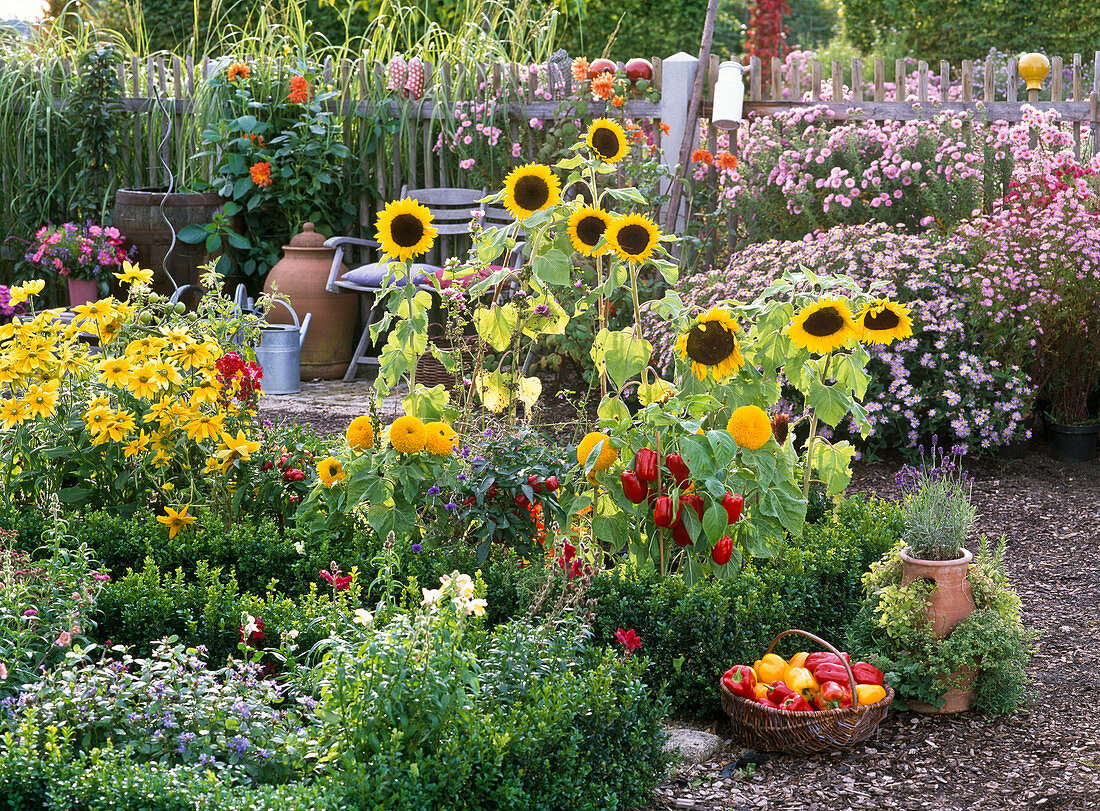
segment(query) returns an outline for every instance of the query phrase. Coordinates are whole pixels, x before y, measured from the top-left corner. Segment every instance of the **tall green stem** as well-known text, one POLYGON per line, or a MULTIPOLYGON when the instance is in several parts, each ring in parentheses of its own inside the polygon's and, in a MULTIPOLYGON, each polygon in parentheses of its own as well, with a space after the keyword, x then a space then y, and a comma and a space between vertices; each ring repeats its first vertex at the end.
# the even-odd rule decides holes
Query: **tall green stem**
MULTIPOLYGON (((818 419, 819 418, 815 410, 811 415, 809 434, 807 439, 806 454, 804 465, 803 488, 803 499, 808 501, 809 486, 813 464, 812 462, 813 454, 813 449, 816 438, 818 419)), ((831 353, 825 358, 821 371, 821 381, 824 386, 832 356, 831 353)))

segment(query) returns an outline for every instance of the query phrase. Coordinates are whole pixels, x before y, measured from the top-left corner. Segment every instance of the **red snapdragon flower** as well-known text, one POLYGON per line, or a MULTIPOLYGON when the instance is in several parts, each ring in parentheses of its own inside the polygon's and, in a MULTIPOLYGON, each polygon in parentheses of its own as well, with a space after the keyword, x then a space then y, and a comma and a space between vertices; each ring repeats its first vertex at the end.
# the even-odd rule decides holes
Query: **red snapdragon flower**
POLYGON ((628 653, 632 653, 643 645, 641 641, 634 629, 626 630, 618 628, 614 635, 616 640, 628 653))

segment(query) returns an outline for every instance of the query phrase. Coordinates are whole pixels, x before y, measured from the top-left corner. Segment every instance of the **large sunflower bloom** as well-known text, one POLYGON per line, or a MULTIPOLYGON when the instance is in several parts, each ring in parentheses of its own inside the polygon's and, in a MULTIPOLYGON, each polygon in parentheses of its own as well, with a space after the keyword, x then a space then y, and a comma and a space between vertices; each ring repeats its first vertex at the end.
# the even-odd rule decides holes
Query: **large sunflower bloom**
POLYGON ((453 452, 453 443, 456 432, 448 425, 442 422, 430 422, 425 425, 426 439, 426 450, 437 456, 450 456, 453 452))
POLYGON ((410 198, 388 203, 378 217, 376 237, 384 254, 400 261, 405 261, 430 251, 437 232, 432 224, 433 216, 428 208, 410 198))
POLYGON ((608 227, 605 236, 610 246, 623 261, 640 264, 646 261, 652 254, 657 244, 660 233, 656 224, 649 218, 639 214, 633 214, 623 217, 615 218, 608 227))
POLYGON ((598 444, 603 443, 602 447, 593 464, 592 471, 602 471, 607 469, 617 460, 619 455, 618 450, 611 445, 610 438, 605 434, 598 432, 589 432, 581 441, 577 448, 577 456, 578 462, 582 467, 586 465, 589 458, 598 444))
POLYGON ((586 141, 588 145, 597 156, 607 163, 614 163, 624 158, 628 151, 628 145, 626 135, 621 125, 611 119, 601 118, 593 121, 586 135, 586 141))
POLYGON ((857 327, 864 342, 888 345, 896 341, 912 336, 912 320, 909 316, 910 308, 882 298, 865 305, 856 320, 857 327))
POLYGON ((427 441, 427 433, 424 425, 418 418, 411 416, 404 416, 396 419, 390 426, 389 435, 391 445, 399 452, 408 454, 420 452, 424 449, 427 441))
POLYGON ((611 248, 606 243, 597 250, 597 246, 612 221, 611 215, 598 208, 585 206, 580 208, 571 215, 567 222, 567 230, 575 250, 585 256, 593 257, 605 254, 611 248))
POLYGON ((679 336, 676 347, 683 361, 689 362, 693 375, 700 380, 704 380, 710 372, 716 381, 721 381, 738 372, 745 363, 736 335, 739 327, 726 309, 716 307, 703 314, 689 330, 679 336))
POLYGON ((374 430, 371 415, 363 415, 356 418, 350 423, 346 432, 346 439, 351 450, 364 451, 368 450, 374 445, 374 430))
POLYGON ((846 345, 850 339, 858 336, 858 331, 846 302, 838 299, 823 299, 802 309, 797 313, 787 331, 792 343, 810 352, 824 355, 846 345))
POLYGON ((560 182, 548 166, 541 164, 528 164, 514 169, 505 177, 504 192, 504 206, 518 220, 525 219, 538 211, 544 210, 560 203, 560 182))
POLYGON ((754 405, 746 405, 735 410, 727 424, 727 430, 739 446, 752 450, 756 450, 764 446, 772 436, 772 423, 765 411, 754 405))

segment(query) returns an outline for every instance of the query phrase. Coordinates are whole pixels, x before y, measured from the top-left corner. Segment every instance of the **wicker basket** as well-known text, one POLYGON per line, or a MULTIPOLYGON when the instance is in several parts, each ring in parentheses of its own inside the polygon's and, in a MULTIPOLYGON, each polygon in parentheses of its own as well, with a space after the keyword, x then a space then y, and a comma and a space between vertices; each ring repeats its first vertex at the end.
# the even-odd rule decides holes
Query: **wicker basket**
MULTIPOLYGON (((441 384, 450 389, 454 388, 457 382, 452 374, 447 371, 439 360, 428 351, 419 358, 416 368, 416 383, 430 387, 441 384)), ((463 355, 463 364, 466 369, 470 369, 473 365, 477 349, 478 336, 463 336, 460 340, 460 345, 463 355)), ((440 338, 435 338, 431 341, 442 350, 450 350, 456 347, 451 341, 440 338)))
MULTIPOLYGON (((893 690, 887 686, 885 698, 871 705, 859 705, 855 687, 856 683, 849 664, 841 657, 849 677, 853 706, 823 711, 801 712, 773 709, 735 694, 720 682, 721 702, 736 732, 747 746, 762 751, 796 754, 810 754, 846 748, 869 738, 877 726, 885 717, 894 696, 893 690)), ((768 647, 767 653, 771 653, 779 639, 794 634, 805 636, 839 657, 841 653, 830 644, 809 632, 793 629, 779 634, 768 647)))

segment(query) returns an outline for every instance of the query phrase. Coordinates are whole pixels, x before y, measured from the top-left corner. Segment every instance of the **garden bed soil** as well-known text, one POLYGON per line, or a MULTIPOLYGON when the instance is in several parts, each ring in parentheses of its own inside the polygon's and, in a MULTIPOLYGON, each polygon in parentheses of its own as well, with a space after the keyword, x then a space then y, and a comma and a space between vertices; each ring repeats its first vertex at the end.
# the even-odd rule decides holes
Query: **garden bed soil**
MULTIPOLYGON (((1100 463, 1064 463, 1051 460, 1040 445, 1020 460, 983 462, 972 471, 980 532, 1008 540, 1007 568, 1010 580, 1021 596, 1026 625, 1042 632, 1029 671, 1032 693, 1021 710, 1003 717, 984 717, 976 713, 939 717, 892 712, 870 740, 848 751, 815 756, 758 756, 733 741, 713 759, 700 765, 681 764, 655 792, 647 811, 678 809, 798 809, 804 811, 843 809, 1062 809, 1072 811, 1100 808, 1100 557, 1100 463), (736 766, 760 760, 744 771, 736 766)), ((851 489, 896 498, 895 465, 858 465, 851 489)), ((732 734, 727 724, 715 730, 728 739, 732 734)))

